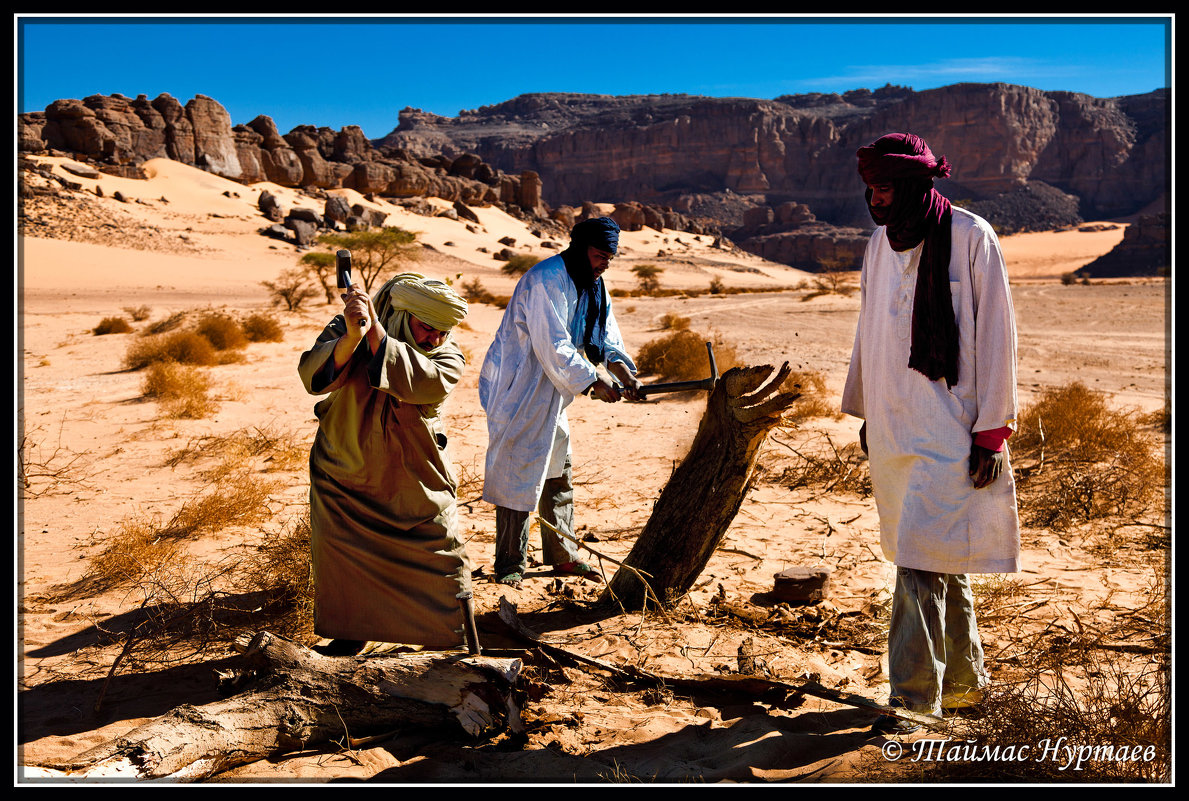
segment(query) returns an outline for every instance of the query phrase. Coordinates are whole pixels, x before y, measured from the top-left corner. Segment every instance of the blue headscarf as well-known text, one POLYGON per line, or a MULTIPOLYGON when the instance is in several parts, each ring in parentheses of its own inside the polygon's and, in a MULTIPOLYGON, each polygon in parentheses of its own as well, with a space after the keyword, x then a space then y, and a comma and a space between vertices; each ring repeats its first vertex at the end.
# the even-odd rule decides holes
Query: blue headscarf
POLYGON ((585 353, 592 363, 599 364, 605 360, 606 352, 605 344, 609 302, 602 278, 595 278, 587 255, 587 247, 593 247, 613 254, 617 253, 620 228, 609 216, 584 220, 572 227, 570 247, 561 254, 569 274, 578 292, 578 302, 571 330, 572 339, 585 353))

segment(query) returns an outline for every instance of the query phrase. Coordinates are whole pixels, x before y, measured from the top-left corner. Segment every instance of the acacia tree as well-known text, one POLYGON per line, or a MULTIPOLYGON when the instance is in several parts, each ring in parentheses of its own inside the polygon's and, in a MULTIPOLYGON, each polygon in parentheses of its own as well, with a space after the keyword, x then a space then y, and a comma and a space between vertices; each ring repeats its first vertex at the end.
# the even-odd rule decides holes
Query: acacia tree
POLYGON ((327 305, 336 301, 336 258, 333 253, 325 251, 314 251, 304 254, 299 260, 299 264, 303 265, 321 287, 324 293, 327 305))
POLYGON ((393 274, 397 265, 419 259, 420 253, 416 234, 398 227, 383 227, 383 228, 344 233, 328 233, 319 237, 318 242, 334 251, 341 249, 351 250, 352 256, 353 279, 361 283, 368 294, 379 276, 393 274))
POLYGON ((637 279, 640 290, 650 294, 658 290, 660 286, 659 276, 664 269, 653 264, 640 264, 631 268, 637 279))

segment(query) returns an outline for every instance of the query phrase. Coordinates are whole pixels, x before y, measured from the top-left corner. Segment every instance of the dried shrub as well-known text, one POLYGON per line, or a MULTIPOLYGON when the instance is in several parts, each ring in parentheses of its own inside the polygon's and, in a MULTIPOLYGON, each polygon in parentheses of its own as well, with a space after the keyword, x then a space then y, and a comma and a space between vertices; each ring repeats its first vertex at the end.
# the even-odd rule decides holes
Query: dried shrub
POLYGON ((269 629, 289 638, 312 636, 314 587, 310 548, 310 526, 308 515, 304 515, 291 525, 277 532, 266 532, 256 551, 242 561, 236 584, 242 591, 260 599, 260 616, 266 618, 269 629))
POLYGON ((151 313, 151 308, 145 305, 134 307, 124 307, 124 310, 134 322, 143 322, 148 319, 151 313))
POLYGON ((673 313, 667 313, 661 317, 659 324, 661 330, 681 330, 688 329, 690 325, 690 318, 673 313))
POLYGON ((291 432, 268 427, 254 426, 237 430, 225 436, 206 435, 193 439, 185 446, 169 453, 165 461, 166 467, 175 468, 180 465, 197 463, 200 459, 218 459, 218 464, 202 472, 204 479, 212 482, 222 480, 225 476, 249 469, 265 472, 289 471, 304 468, 309 454, 309 445, 299 439, 291 432))
POLYGON ((209 398, 210 380, 195 368, 169 361, 162 361, 151 364, 142 383, 143 396, 160 403, 169 418, 200 419, 212 414, 217 405, 209 398))
POLYGON ((310 286, 307 273, 299 268, 288 268, 280 273, 276 281, 264 281, 260 282, 268 291, 275 304, 279 306, 283 306, 290 312, 298 311, 305 302, 317 295, 317 290, 310 286))
POLYGON ((824 374, 816 371, 793 371, 782 384, 782 391, 795 391, 800 393, 800 397, 782 417, 782 427, 794 426, 806 420, 813 418, 829 417, 837 419, 841 416, 837 404, 829 392, 824 374))
POLYGON ((502 266, 501 270, 505 275, 512 276, 518 276, 525 273, 539 261, 539 259, 529 254, 512 254, 502 266))
POLYGON ((1018 472, 1019 500, 1022 520, 1028 525, 1064 529, 1082 523, 1110 517, 1136 518, 1160 509, 1153 509, 1163 499, 1167 478, 1157 441, 1135 410, 1109 408, 1106 395, 1077 382, 1047 390, 1020 414, 1017 433, 1010 440, 1018 472))
MULTIPOLYGON (((636 360, 640 374, 653 375, 667 381, 695 380, 705 378, 711 374, 706 345, 707 338, 689 329, 681 329, 645 344, 638 353, 636 360)), ((716 363, 720 374, 740 364, 736 349, 716 335, 711 338, 716 363)))
POLYGON ((92 476, 85 460, 85 453, 76 453, 61 443, 65 427, 60 427, 56 443, 52 446, 47 445, 40 436, 43 427, 38 426, 30 430, 26 428, 23 411, 17 413, 21 434, 17 454, 17 488, 21 498, 33 498, 53 495, 72 490, 89 488, 88 481, 92 476))
POLYGON ((92 591, 134 585, 146 577, 160 572, 164 566, 178 560, 185 540, 220 531, 233 526, 247 526, 266 521, 270 515, 267 504, 277 485, 245 471, 222 480, 213 490, 185 502, 169 520, 163 523, 158 516, 138 516, 122 521, 101 552, 90 560, 88 573, 84 581, 92 591))
POLYGON ((123 317, 105 317, 93 330, 93 335, 103 335, 117 333, 127 333, 133 330, 129 323, 123 317))
POLYGON ((857 292, 859 288, 858 284, 853 283, 853 274, 830 270, 817 275, 813 280, 813 285, 806 294, 802 297, 802 301, 807 301, 816 297, 833 294, 849 296, 857 292))
POLYGON ((470 303, 494 303, 495 297, 484 287, 478 277, 462 284, 462 296, 470 303))
POLYGON ((660 276, 665 270, 657 265, 645 263, 636 265, 630 269, 636 275, 638 286, 641 292, 649 294, 655 293, 660 287, 660 276))
POLYGON ((207 313, 200 318, 195 327, 196 332, 208 340, 215 349, 220 351, 241 349, 247 345, 248 339, 239 322, 227 315, 218 313, 207 313))
POLYGON ((142 333, 144 336, 152 336, 169 332, 180 328, 189 316, 188 312, 183 311, 174 313, 163 319, 149 325, 142 333))
POLYGON ((870 496, 872 491, 867 458, 856 441, 838 446, 826 432, 805 433, 783 428, 775 431, 770 436, 770 441, 793 455, 791 463, 777 469, 762 465, 762 474, 768 480, 790 489, 815 490, 818 494, 835 493, 847 493, 862 497, 870 496))
POLYGON ((158 362, 173 362, 181 364, 202 365, 212 365, 218 363, 219 358, 215 349, 208 339, 193 331, 186 330, 148 337, 132 344, 126 353, 124 359, 124 367, 129 370, 138 370, 158 362))
POLYGON ((254 343, 259 342, 283 342, 284 334, 283 327, 275 318, 270 315, 254 313, 245 318, 242 324, 243 333, 247 340, 254 343))

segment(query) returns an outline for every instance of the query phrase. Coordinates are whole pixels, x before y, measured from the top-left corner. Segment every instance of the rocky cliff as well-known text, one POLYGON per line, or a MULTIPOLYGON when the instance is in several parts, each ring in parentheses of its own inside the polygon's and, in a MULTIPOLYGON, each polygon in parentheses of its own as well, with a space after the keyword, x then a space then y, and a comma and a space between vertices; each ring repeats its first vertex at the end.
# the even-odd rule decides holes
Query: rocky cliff
POLYGON ((889 131, 912 130, 953 163, 953 175, 937 185, 951 200, 976 206, 1001 230, 1029 230, 1123 215, 1168 203, 1168 92, 1108 99, 1001 84, 962 84, 922 92, 891 86, 875 91, 787 96, 766 100, 679 95, 623 96, 531 94, 448 118, 405 108, 391 134, 370 142, 356 125, 337 130, 302 125, 283 135, 267 115, 235 126, 220 103, 201 94, 184 105, 169 95, 131 99, 118 95, 55 101, 43 111, 18 115, 18 150, 23 153, 64 151, 111 172, 135 176, 138 164, 150 158, 171 158, 235 180, 327 189, 340 187, 396 198, 435 196, 470 205, 498 204, 514 213, 568 224, 596 212, 589 201, 616 203, 615 216, 627 227, 653 226, 722 234, 759 255, 806 269, 856 268, 870 223, 855 167, 854 150, 889 131))
POLYGON ((946 155, 955 168, 950 180, 939 182, 940 190, 954 200, 986 200, 1038 181, 1077 198, 1084 218, 1128 215, 1167 195, 1168 162, 1167 91, 1110 99, 1003 84, 961 84, 921 92, 890 86, 874 91, 786 96, 770 100, 672 95, 620 97, 559 94, 529 95, 448 118, 405 109, 395 130, 377 143, 417 153, 473 152, 499 169, 537 171, 552 201, 572 203, 587 198, 679 203, 682 195, 730 191, 774 208, 787 200, 808 205, 819 219, 838 225, 869 226, 854 165, 855 149, 890 131, 911 130, 927 139, 935 153, 946 155))

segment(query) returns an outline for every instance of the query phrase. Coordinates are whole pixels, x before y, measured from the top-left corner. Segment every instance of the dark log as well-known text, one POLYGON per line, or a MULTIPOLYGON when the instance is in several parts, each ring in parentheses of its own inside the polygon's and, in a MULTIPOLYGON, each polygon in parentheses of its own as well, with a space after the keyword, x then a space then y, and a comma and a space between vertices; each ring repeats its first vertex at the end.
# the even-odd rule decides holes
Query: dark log
POLYGON ((600 599, 605 603, 620 603, 624 609, 640 609, 649 601, 669 608, 693 586, 739 510, 751 480, 758 452, 769 431, 779 423, 781 415, 801 394, 780 391, 782 383, 791 371, 787 362, 775 374, 773 366, 734 368, 723 375, 709 396, 706 409, 691 448, 662 491, 648 521, 624 563, 647 575, 647 580, 629 570, 618 570, 600 599))
POLYGON ((198 707, 184 704, 124 735, 52 767, 70 779, 102 777, 191 781, 207 778, 231 767, 341 739, 346 744, 352 739, 409 727, 441 729, 445 732, 479 739, 504 731, 523 732, 523 723, 512 690, 520 674, 521 660, 471 656, 464 653, 425 652, 386 656, 326 657, 269 632, 261 632, 248 644, 240 670, 222 677, 221 687, 236 691, 232 697, 198 707))

